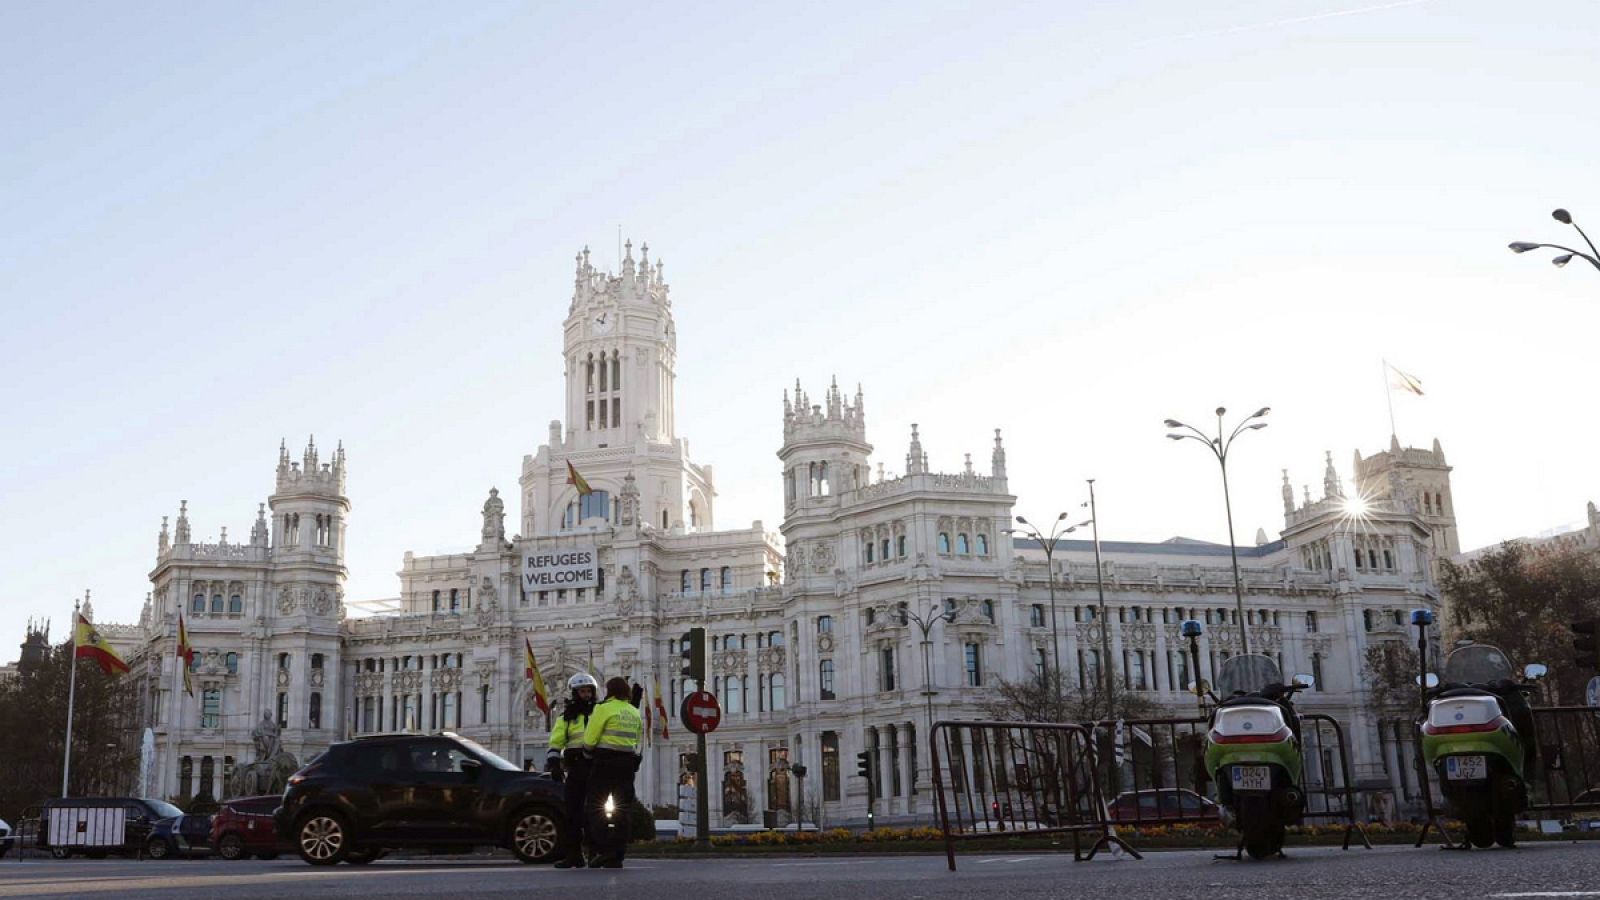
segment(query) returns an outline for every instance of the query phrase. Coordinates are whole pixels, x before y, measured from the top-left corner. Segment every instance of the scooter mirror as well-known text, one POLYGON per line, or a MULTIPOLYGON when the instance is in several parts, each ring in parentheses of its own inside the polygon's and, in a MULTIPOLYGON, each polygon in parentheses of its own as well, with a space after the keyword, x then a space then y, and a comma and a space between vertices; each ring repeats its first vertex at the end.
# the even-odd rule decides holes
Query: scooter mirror
POLYGON ((1430 672, 1423 676, 1418 676, 1415 680, 1418 684, 1431 689, 1438 686, 1439 680, 1436 674, 1430 672))
POLYGON ((1538 680, 1547 676, 1548 670, 1544 664, 1534 663, 1529 663, 1524 670, 1524 675, 1527 680, 1538 680))
POLYGON ((1313 675, 1305 673, 1297 673, 1292 676, 1292 682, 1294 686, 1305 689, 1312 689, 1315 685, 1315 679, 1313 675))

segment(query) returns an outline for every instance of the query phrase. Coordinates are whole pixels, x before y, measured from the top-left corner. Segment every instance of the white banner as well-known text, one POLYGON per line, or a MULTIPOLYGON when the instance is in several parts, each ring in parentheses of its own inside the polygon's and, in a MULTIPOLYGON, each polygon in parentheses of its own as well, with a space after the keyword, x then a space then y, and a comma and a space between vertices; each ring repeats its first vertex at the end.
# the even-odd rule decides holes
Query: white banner
POLYGON ((597 586, 599 579, 597 552, 593 545, 558 549, 542 550, 526 554, 522 586, 529 592, 565 589, 588 588, 597 586))

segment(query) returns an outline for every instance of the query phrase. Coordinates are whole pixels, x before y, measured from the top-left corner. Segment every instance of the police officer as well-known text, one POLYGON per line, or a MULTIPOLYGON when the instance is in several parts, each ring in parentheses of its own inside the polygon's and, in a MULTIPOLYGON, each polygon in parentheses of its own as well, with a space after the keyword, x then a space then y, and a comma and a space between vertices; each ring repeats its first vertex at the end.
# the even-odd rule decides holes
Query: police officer
POLYGON ((585 864, 582 852, 582 844, 585 834, 585 802, 591 777, 592 762, 588 756, 587 728, 596 705, 598 683, 594 677, 586 673, 578 673, 568 680, 570 694, 551 732, 546 770, 565 780, 564 809, 567 826, 563 833, 563 859, 555 864, 555 868, 582 868, 585 864))
POLYGON ((634 793, 633 780, 639 764, 643 724, 639 710, 633 705, 629 683, 623 678, 613 677, 606 684, 606 700, 595 707, 583 736, 593 760, 589 776, 586 806, 589 814, 589 840, 599 853, 591 867, 622 868, 629 832, 629 811, 634 793))

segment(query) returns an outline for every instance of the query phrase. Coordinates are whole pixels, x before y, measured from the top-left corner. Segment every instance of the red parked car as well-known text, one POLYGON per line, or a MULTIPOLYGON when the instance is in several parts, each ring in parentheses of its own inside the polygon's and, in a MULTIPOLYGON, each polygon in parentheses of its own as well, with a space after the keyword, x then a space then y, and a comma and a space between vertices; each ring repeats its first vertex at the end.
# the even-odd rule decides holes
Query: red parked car
POLYGON ((273 812, 281 804, 281 797, 276 795, 226 800, 213 818, 209 840, 212 849, 222 858, 228 860, 248 859, 251 855, 264 860, 274 859, 280 850, 273 820, 273 812))

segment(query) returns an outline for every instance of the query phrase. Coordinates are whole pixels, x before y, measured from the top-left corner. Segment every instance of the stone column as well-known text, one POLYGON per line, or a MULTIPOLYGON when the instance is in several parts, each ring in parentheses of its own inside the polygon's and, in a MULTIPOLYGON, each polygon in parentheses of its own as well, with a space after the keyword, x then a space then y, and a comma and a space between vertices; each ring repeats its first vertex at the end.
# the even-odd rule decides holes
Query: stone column
POLYGON ((904 799, 903 812, 914 815, 917 811, 917 798, 920 794, 913 794, 913 785, 917 785, 922 789, 921 793, 926 793, 928 780, 924 778, 919 786, 917 777, 918 761, 913 739, 914 726, 907 721, 897 725, 899 745, 903 759, 904 777, 902 795, 904 799))

